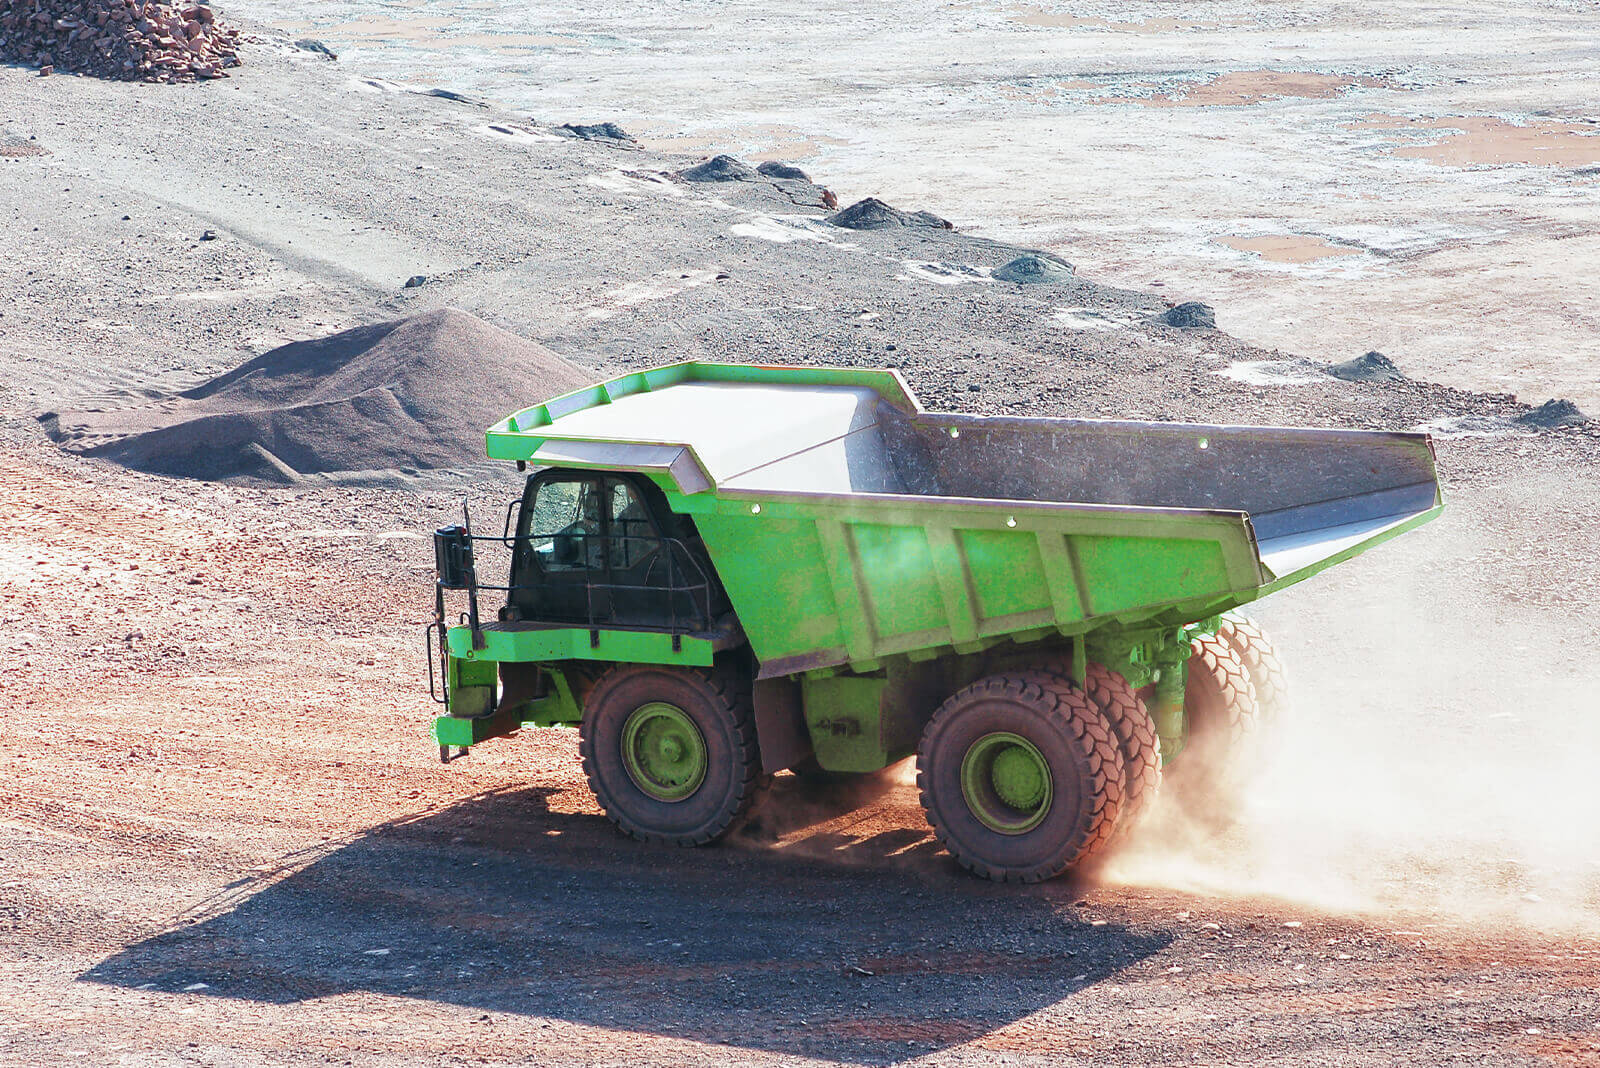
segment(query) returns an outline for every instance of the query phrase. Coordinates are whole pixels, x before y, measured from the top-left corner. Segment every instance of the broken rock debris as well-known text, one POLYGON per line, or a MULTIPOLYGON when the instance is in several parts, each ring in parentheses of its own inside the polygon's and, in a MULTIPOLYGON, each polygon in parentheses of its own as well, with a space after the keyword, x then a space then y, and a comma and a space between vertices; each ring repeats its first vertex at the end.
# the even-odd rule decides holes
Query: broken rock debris
POLYGON ((58 70, 115 79, 160 82, 187 82, 228 76, 225 69, 239 65, 238 31, 218 27, 210 6, 183 6, 139 0, 0 0, 0 58, 39 67, 42 74, 58 70))

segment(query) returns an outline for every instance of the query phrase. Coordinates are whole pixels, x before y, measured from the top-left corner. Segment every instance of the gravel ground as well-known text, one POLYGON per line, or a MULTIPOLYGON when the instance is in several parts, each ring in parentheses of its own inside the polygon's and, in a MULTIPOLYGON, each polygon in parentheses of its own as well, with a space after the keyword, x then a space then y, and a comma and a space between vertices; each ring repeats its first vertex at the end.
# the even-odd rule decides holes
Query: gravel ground
POLYGON ((0 68, 0 140, 44 149, 0 156, 0 469, 1 630, 13 652, 0 666, 0 747, 12 772, 0 786, 0 1059, 12 1064, 611 1063, 1395 1063, 1600 1064, 1600 874, 1593 812, 1595 561, 1600 558, 1600 432, 1511 430, 1515 401, 1417 384, 1355 385, 1218 333, 1151 325, 1162 298, 1077 281, 1031 288, 980 280, 1018 250, 940 230, 839 231, 774 182, 687 184, 665 177, 696 161, 555 136, 549 122, 440 98, 379 91, 266 37, 235 79, 194 89, 115 85, 0 68), (530 732, 442 768, 427 741, 420 626, 429 608, 426 532, 470 494, 487 506, 514 482, 471 465, 398 487, 257 488, 165 480, 58 453, 33 421, 39 409, 127 402, 192 384, 278 344, 448 304, 465 309, 599 371, 698 357, 898 365, 932 407, 1367 427, 1441 424, 1485 433, 1441 439, 1445 518, 1262 606, 1296 673, 1303 720, 1282 773, 1232 839, 1197 847, 1158 827, 1099 884, 1000 888, 965 879, 933 845, 909 790, 809 798, 781 780, 758 831, 718 849, 672 853, 618 840, 587 796, 570 732, 530 732))

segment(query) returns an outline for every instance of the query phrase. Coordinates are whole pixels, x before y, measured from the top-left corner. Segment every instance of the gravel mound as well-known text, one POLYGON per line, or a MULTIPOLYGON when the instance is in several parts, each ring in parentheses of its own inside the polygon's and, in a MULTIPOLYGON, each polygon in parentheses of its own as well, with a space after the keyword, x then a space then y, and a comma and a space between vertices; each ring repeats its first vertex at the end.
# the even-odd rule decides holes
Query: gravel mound
POLYGON ((1547 401, 1538 408, 1518 416, 1514 420, 1518 425, 1540 428, 1555 428, 1587 424, 1591 420, 1569 399, 1552 399, 1547 401))
POLYGON ((1406 381, 1405 376, 1390 359, 1380 352, 1370 351, 1362 356, 1327 367, 1327 374, 1344 381, 1373 383, 1406 381))
POLYGON ((127 409, 51 412, 39 417, 50 435, 67 449, 157 474, 211 480, 244 478, 285 483, 310 475, 343 475, 376 481, 421 469, 459 466, 483 459, 485 428, 513 411, 589 384, 594 376, 542 347, 457 310, 444 309, 403 320, 353 329, 325 338, 293 343, 272 350, 192 390, 127 409))
POLYGON ((770 178, 806 182, 811 182, 810 178, 806 172, 793 165, 777 161, 768 161, 760 164, 757 168, 759 174, 770 178))
POLYGON ((900 227, 916 227, 942 229, 954 229, 951 223, 931 213, 923 211, 908 213, 895 208, 875 198, 867 197, 829 216, 826 221, 836 226, 858 230, 873 230, 900 227))
POLYGON ((1214 311, 1210 305, 1200 302, 1186 302, 1169 309, 1156 320, 1166 325, 1184 329, 1214 329, 1216 325, 1214 311))
POLYGON ((746 164, 734 157, 727 155, 717 155, 709 160, 678 172, 678 176, 686 181, 704 183, 738 181, 748 181, 757 179, 758 173, 746 164))
POLYGON ((138 0, 0 0, 0 58, 39 67, 44 74, 58 70, 114 79, 180 83, 227 76, 224 69, 238 65, 238 31, 219 28, 209 6, 183 6, 138 0))
POLYGON ((996 280, 1021 284, 1047 284, 1061 282, 1072 278, 1074 272, 1071 265, 1055 258, 1031 254, 1019 257, 994 270, 991 275, 996 280))

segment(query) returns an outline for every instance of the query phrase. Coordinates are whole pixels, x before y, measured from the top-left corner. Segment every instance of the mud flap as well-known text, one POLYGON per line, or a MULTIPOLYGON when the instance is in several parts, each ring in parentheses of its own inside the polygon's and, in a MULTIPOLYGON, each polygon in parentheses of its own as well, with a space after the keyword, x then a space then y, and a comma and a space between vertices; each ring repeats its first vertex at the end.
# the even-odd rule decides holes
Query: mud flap
POLYGON ((792 767, 812 754, 812 747, 803 717, 799 685, 792 679, 776 678, 756 681, 753 688, 753 705, 763 774, 772 774, 792 767))

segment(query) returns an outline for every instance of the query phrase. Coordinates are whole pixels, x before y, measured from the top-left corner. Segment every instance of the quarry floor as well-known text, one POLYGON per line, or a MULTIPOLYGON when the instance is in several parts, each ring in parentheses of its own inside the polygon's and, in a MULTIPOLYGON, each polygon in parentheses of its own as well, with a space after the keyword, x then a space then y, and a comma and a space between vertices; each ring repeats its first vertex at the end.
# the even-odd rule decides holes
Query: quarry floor
POLYGON ((368 90, 269 39, 238 78, 196 91, 101 84, 0 68, 0 136, 45 150, 0 158, 0 637, 0 829, 0 1062, 11 1064, 1193 1064, 1600 1064, 1600 788, 1594 781, 1600 435, 1512 429, 1513 400, 1425 385, 1350 385, 1222 335, 1146 326, 1158 298, 1083 282, 1042 294, 966 280, 959 264, 996 265, 1015 252, 953 233, 830 233, 768 187, 702 190, 659 178, 675 162, 627 148, 554 140, 538 122, 444 99, 368 90), (63 404, 123 403, 194 382, 276 344, 450 303, 606 370, 695 356, 898 364, 931 405, 975 410, 1480 430, 1438 442, 1449 510, 1438 522, 1263 604, 1301 695, 1282 758, 1229 835, 1199 841, 1168 812, 1095 884, 996 887, 966 878, 933 846, 909 788, 808 795, 781 778, 756 829, 716 849, 671 852, 620 840, 593 807, 569 732, 529 732, 442 767, 428 741, 422 627, 431 603, 427 532, 460 506, 503 500, 513 475, 285 489, 166 480, 59 453, 32 417, 63 404))

